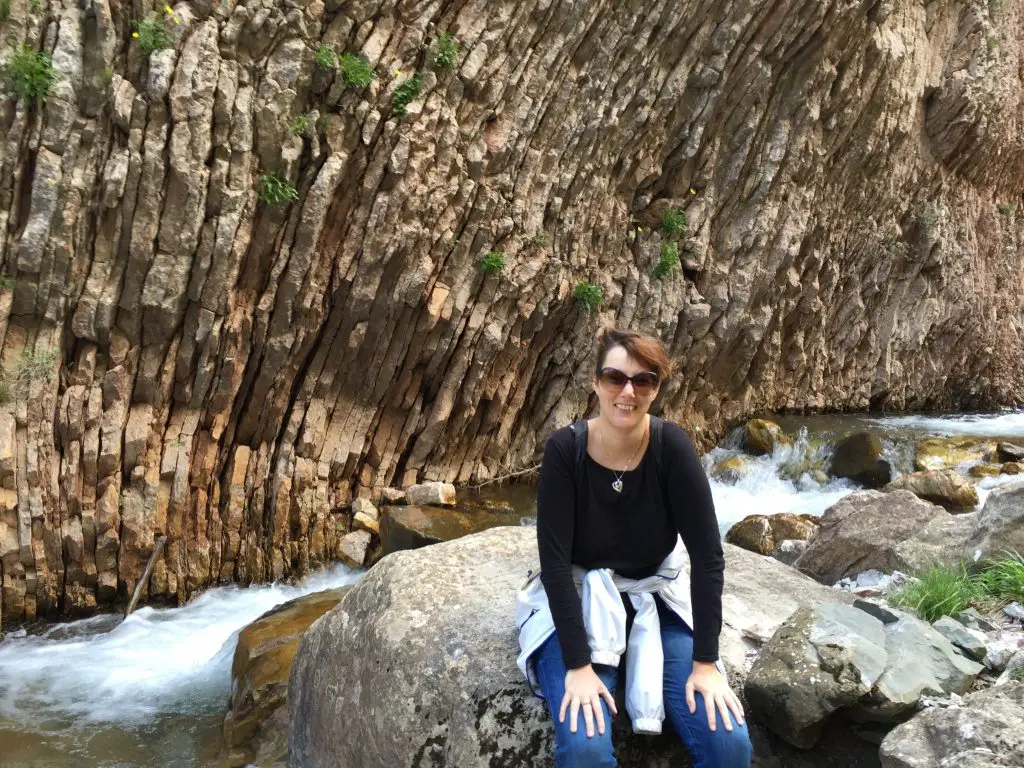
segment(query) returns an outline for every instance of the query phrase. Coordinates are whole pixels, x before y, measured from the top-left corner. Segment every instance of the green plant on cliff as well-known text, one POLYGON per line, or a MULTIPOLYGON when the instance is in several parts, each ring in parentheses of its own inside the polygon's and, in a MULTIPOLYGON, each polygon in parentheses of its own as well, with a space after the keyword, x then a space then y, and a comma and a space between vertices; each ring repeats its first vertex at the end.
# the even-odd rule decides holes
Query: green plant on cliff
POLYGON ((57 80, 57 75, 53 68, 50 55, 41 51, 37 51, 26 43, 13 55, 7 67, 5 79, 8 91, 19 95, 27 106, 37 100, 44 100, 49 94, 50 90, 57 80))
POLYGON ((404 116, 407 106, 419 95, 422 84, 422 78, 419 73, 415 73, 409 78, 398 86, 395 90, 392 101, 394 113, 399 116, 404 116))
POLYGON ((338 65, 338 58, 334 50, 326 44, 321 44, 317 50, 314 59, 317 66, 323 69, 330 70, 334 70, 338 65))
POLYGON ((299 135, 304 133, 308 130, 309 124, 309 116, 306 114, 301 114, 289 125, 288 130, 293 135, 299 135))
POLYGON ((505 256, 503 252, 489 251, 481 257, 479 264, 479 268, 482 273, 487 274, 500 271, 505 267, 505 256))
POLYGON ((527 242, 528 246, 532 248, 540 248, 545 246, 548 244, 549 240, 547 233, 541 230, 534 233, 527 242))
POLYGON ((665 211, 662 218, 661 227, 662 232, 671 237, 678 237, 685 233, 686 227, 686 218, 685 211, 681 208, 670 208, 665 211))
POLYGON ((997 204, 997 209, 1002 216, 1009 217, 1014 214, 1016 206, 1012 204, 1006 202, 997 204))
POLYGON ((661 279, 665 277, 679 264, 678 248, 675 242, 668 242, 662 243, 660 251, 660 260, 654 272, 654 278, 661 279))
POLYGON ((0 0, 0 22, 6 21, 10 17, 11 9, 11 0, 0 0))
POLYGON ((259 197, 262 202, 268 205, 275 206, 280 205, 288 201, 297 201, 299 197, 296 188, 280 178, 275 172, 260 175, 260 184, 259 197))
POLYGON ((451 34, 446 31, 441 31, 436 39, 432 58, 434 66, 441 69, 452 69, 457 62, 460 51, 460 45, 451 34))
POLYGON ((588 312, 592 312, 597 310, 603 300, 603 293, 598 285, 587 282, 579 283, 574 292, 574 297, 577 303, 588 312))
POLYGON ((350 53, 345 53, 339 59, 340 71, 346 84, 361 90, 369 85, 375 77, 375 73, 369 64, 362 58, 350 53))
POLYGON ((12 290, 15 284, 15 278, 5 274, 0 274, 0 286, 3 290, 8 291, 12 290))
POLYGON ((17 399, 23 399, 28 396, 30 384, 35 381, 51 381, 55 375, 54 368, 57 358, 56 351, 37 352, 33 350, 24 350, 0 371, 0 404, 5 404, 17 399))
POLYGON ((146 58, 158 50, 173 48, 173 39, 167 30, 163 20, 158 18, 148 18, 134 22, 137 28, 132 37, 138 40, 140 51, 146 58))

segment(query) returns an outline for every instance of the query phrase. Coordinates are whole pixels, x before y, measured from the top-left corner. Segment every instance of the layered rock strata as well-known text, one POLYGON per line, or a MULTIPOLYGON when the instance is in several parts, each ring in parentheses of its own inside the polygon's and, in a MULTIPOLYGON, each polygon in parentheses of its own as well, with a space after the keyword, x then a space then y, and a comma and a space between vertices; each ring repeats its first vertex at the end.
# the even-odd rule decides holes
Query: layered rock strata
POLYGON ((754 2, 424 2, 305 0, 283 5, 260 0, 180 3, 160 18, 173 46, 141 54, 143 5, 14 0, 0 30, 4 66, 22 45, 50 54, 57 78, 45 102, 8 97, 0 105, 0 360, 7 384, 0 413, 0 562, 4 621, 88 610, 133 590, 158 535, 168 537, 146 597, 182 600, 212 582, 279 579, 331 557, 352 523, 344 505, 388 484, 484 479, 533 464, 542 438, 586 409, 592 333, 602 320, 652 331, 667 342, 682 372, 664 391, 663 407, 705 444, 740 415, 779 408, 956 407, 1021 401, 1022 222, 1016 207, 1024 169, 1019 2, 754 2), (365 89, 348 85, 332 54, 362 55, 377 75, 365 89), (459 41, 449 69, 436 62, 441 30, 459 41), (499 271, 479 269, 487 253, 503 254, 499 271))

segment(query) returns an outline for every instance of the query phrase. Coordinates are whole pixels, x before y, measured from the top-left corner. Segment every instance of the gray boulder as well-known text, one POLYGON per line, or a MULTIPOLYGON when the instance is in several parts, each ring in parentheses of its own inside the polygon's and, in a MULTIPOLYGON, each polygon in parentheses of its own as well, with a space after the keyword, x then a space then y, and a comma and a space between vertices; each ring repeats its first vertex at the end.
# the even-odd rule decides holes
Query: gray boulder
POLYGON ((995 489, 986 500, 977 517, 973 531, 966 544, 964 554, 968 560, 995 557, 1005 552, 1014 552, 1024 553, 1024 483, 1014 486, 995 489))
MULTIPOLYGON (((454 541, 386 556, 348 593, 339 606, 306 631, 292 669, 288 694, 290 726, 290 767, 389 768, 396 766, 456 766, 460 768, 509 768, 551 764, 552 730, 544 703, 532 695, 515 665, 517 650, 513 596, 530 568, 537 568, 536 535, 532 528, 496 528, 454 541)), ((780 563, 728 545, 721 653, 736 686, 741 687, 744 674, 761 644, 798 606, 845 599, 780 563)), ((827 765, 872 765, 875 751, 840 731, 806 754, 781 743, 755 722, 751 724, 756 768, 816 768, 827 765)), ((627 716, 615 717, 614 732, 621 765, 684 768, 690 761, 670 730, 656 739, 631 734, 627 716)))
POLYGON ((1012 683, 971 694, 965 697, 963 706, 928 709, 891 731, 880 746, 881 768, 990 768, 1011 766, 1024 767, 1024 683, 1012 683))
POLYGON ((949 641, 927 623, 904 613, 897 621, 885 625, 885 645, 888 656, 886 668, 874 685, 870 693, 858 706, 858 713, 865 719, 883 722, 898 722, 914 712, 922 695, 961 694, 968 690, 984 667, 960 655, 949 641))
POLYGON ((954 516, 939 506, 920 499, 908 490, 890 492, 864 491, 845 496, 822 515, 818 532, 794 564, 801 571, 824 583, 833 584, 842 578, 873 568, 889 573, 896 570, 913 572, 927 567, 936 562, 957 562, 973 529, 973 519, 978 513, 954 516))
POLYGON ((987 652, 986 642, 984 634, 973 632, 959 622, 947 615, 932 623, 933 628, 941 634, 955 646, 971 659, 980 662, 984 660, 987 652))
POLYGON ((816 742, 828 717, 838 709, 852 705, 868 693, 885 668, 888 659, 884 626, 878 619, 851 606, 835 604, 797 610, 778 630, 755 662, 747 677, 744 692, 751 714, 791 744, 801 747, 810 747, 816 742))

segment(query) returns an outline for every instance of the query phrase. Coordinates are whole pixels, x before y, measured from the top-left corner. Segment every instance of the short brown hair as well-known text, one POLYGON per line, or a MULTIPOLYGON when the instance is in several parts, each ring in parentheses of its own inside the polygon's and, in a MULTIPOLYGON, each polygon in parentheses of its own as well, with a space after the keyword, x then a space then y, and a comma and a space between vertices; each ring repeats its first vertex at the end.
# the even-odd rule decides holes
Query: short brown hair
POLYGON ((596 335, 597 357, 595 377, 600 374, 609 350, 617 346, 623 347, 629 356, 647 367, 658 375, 660 385, 664 385, 672 375, 675 367, 664 346, 657 338, 634 331, 621 330, 612 326, 605 326, 596 335))

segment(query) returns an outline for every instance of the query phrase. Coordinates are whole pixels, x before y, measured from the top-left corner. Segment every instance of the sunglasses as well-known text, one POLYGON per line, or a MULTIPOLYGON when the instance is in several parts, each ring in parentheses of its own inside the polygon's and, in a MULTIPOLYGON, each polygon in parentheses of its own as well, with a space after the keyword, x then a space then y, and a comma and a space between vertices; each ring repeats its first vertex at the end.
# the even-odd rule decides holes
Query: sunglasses
POLYGON ((633 390, 637 395, 644 396, 651 394, 658 386, 659 381, 658 374, 651 372, 643 372, 630 376, 615 368, 607 367, 601 370, 598 375, 598 382, 606 389, 614 394, 620 392, 628 382, 632 384, 633 390))

